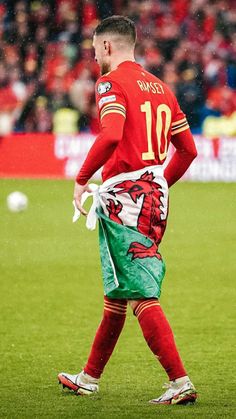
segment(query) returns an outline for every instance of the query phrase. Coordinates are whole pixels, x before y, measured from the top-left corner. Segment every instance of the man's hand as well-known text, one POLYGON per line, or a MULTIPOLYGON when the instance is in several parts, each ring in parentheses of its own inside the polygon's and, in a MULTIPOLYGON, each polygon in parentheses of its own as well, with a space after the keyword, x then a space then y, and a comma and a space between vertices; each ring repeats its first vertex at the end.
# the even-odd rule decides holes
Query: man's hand
POLYGON ((87 213, 83 207, 82 208, 81 202, 81 198, 83 193, 87 191, 87 192, 91 192, 90 191, 88 184, 82 185, 81 185, 76 182, 75 181, 74 194, 74 199, 76 206, 82 214, 86 216, 87 214, 87 213))

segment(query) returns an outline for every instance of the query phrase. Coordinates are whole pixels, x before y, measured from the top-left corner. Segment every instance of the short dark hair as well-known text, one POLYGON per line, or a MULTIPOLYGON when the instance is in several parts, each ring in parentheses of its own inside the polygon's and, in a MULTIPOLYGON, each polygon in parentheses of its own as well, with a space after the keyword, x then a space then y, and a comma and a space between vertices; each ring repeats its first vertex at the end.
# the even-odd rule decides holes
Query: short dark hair
POLYGON ((136 29, 133 21, 127 17, 118 15, 113 15, 113 16, 106 18, 103 20, 101 22, 96 28, 94 32, 95 35, 99 35, 105 33, 110 33, 124 36, 129 37, 131 42, 135 44, 136 38, 136 29))

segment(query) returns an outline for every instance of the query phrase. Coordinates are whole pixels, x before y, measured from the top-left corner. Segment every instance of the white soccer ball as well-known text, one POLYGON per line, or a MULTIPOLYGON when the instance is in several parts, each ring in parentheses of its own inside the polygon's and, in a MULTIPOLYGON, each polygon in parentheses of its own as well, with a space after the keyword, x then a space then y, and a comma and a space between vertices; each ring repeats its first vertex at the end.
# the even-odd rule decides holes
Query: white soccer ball
POLYGON ((26 210, 28 206, 28 200, 27 196, 24 193, 17 191, 10 193, 7 198, 7 205, 8 209, 12 212, 20 212, 26 210))

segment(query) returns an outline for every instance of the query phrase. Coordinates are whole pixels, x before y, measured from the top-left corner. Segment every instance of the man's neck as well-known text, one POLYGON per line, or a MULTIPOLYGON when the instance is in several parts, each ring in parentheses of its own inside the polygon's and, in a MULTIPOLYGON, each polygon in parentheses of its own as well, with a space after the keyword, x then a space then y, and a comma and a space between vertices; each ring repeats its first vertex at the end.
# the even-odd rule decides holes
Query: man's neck
POLYGON ((119 65, 120 64, 125 61, 130 61, 135 62, 134 54, 133 53, 127 54, 128 53, 120 55, 114 56, 111 65, 111 71, 115 70, 119 65))

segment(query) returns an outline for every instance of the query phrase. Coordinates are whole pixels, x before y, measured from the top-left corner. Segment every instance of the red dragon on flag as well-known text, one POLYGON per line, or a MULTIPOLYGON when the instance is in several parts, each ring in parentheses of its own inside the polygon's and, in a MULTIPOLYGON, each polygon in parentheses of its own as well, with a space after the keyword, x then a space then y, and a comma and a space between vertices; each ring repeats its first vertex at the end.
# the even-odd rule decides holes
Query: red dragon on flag
MULTIPOLYGON (((121 194, 127 193, 135 204, 143 195, 143 200, 140 212, 137 221, 137 230, 142 234, 151 239, 153 243, 149 248, 138 242, 132 242, 129 248, 128 253, 132 254, 132 259, 138 258, 155 257, 161 260, 161 254, 157 251, 166 227, 166 219, 161 218, 162 214, 164 218, 164 214, 162 210, 163 204, 161 200, 164 196, 160 185, 154 181, 154 176, 152 172, 150 173, 146 172, 140 176, 137 180, 125 180, 115 185, 114 186, 111 194, 116 197, 121 194), (118 191, 115 189, 121 189, 118 191)), ((109 214, 109 218, 116 223, 123 224, 118 214, 122 211, 123 206, 121 202, 117 200, 117 204, 113 199, 108 199, 109 204, 106 207, 109 214)))

